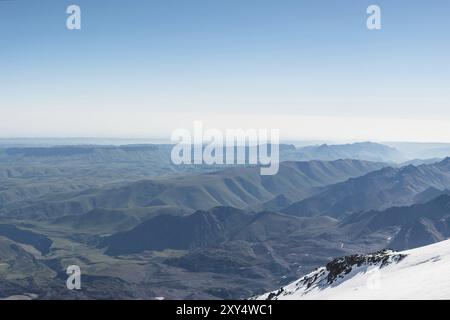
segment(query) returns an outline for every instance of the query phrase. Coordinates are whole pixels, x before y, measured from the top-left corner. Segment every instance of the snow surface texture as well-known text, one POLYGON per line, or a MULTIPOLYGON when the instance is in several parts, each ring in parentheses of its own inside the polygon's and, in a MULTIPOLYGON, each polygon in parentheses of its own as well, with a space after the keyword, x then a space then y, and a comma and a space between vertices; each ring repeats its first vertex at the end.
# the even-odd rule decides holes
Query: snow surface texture
POLYGON ((337 299, 450 299, 450 239, 435 244, 406 251, 400 252, 385 250, 369 255, 357 255, 336 259, 331 262, 324 267, 318 269, 298 280, 278 290, 256 297, 251 299, 266 300, 337 299))

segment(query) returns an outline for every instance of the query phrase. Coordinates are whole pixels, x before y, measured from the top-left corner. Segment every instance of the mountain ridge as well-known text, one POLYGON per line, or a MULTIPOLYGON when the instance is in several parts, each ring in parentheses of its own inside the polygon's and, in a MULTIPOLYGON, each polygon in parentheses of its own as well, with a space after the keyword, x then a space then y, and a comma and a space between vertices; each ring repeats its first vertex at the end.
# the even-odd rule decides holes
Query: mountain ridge
POLYGON ((444 299, 450 299, 450 239, 435 244, 406 251, 396 252, 389 250, 380 251, 374 254, 349 256, 335 259, 324 267, 319 268, 296 281, 275 291, 251 298, 257 300, 291 300, 314 299, 444 299))
POLYGON ((280 211, 289 214, 305 216, 326 215, 333 217, 341 218, 358 211, 381 210, 394 206, 402 206, 414 204, 415 198, 423 192, 432 188, 439 190, 444 190, 450 188, 450 157, 436 164, 425 164, 417 166, 410 165, 398 168, 386 167, 379 170, 370 172, 365 175, 347 180, 333 185, 323 187, 321 191, 311 197, 292 204, 280 211))

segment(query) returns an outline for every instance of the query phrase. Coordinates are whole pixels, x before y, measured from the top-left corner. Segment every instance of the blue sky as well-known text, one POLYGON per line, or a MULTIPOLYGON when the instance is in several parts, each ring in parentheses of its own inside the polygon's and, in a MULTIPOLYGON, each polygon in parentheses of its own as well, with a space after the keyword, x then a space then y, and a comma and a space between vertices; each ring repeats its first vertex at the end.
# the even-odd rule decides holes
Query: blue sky
POLYGON ((153 0, 147 1, 17 0, 0 2, 0 136, 139 136, 165 138, 174 128, 190 126, 193 120, 203 120, 207 126, 224 127, 278 127, 286 139, 398 140, 443 141, 450 140, 450 44, 450 3, 445 0, 417 1, 313 0, 153 0), (371 4, 380 5, 382 12, 382 31, 369 31, 366 27, 366 9, 371 4), (80 5, 82 13, 82 30, 66 30, 66 7, 71 4, 80 5))

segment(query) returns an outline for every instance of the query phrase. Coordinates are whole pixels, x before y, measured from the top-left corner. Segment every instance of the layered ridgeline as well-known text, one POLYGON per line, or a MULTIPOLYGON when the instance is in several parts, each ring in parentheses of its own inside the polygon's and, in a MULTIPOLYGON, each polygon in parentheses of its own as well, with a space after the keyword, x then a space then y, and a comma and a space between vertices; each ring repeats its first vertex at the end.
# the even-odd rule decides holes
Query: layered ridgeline
MULTIPOLYGON (((129 146, 81 150, 48 148, 28 150, 20 148, 0 156, 0 225, 0 298, 28 293, 39 298, 145 298, 191 299, 244 298, 284 286, 337 257, 377 251, 389 247, 402 250, 439 241, 448 238, 449 206, 447 161, 418 161, 416 166, 386 168, 386 164, 355 160, 283 162, 276 176, 261 176, 257 167, 163 169, 167 162, 158 156, 167 152, 147 146, 129 146), (65 268, 70 264, 80 265, 83 272, 83 292, 68 292, 65 287, 65 268), (299 203, 307 205, 305 210, 289 212, 299 203)), ((299 149, 285 145, 281 154, 296 153, 299 149)), ((394 252, 380 252, 381 258, 394 252)), ((338 262, 331 270, 341 270, 338 262)), ((358 256, 356 262, 366 259, 358 256)))
POLYGON ((401 252, 385 250, 372 254, 364 255, 354 255, 336 259, 331 262, 294 282, 275 291, 258 296, 253 299, 262 300, 289 300, 312 299, 450 299, 450 240, 431 245, 401 252))
POLYGON ((328 161, 340 159, 353 159, 366 160, 380 162, 391 162, 393 163, 405 161, 407 158, 395 148, 381 144, 369 142, 358 143, 337 145, 329 145, 327 144, 308 146, 295 149, 285 156, 298 160, 324 160, 328 161))
MULTIPOLYGON (((60 160, 64 159, 72 161, 95 162, 103 162, 108 163, 120 161, 132 162, 145 160, 161 166, 170 163, 170 155, 173 145, 167 144, 150 144, 128 145, 117 146, 111 145, 81 145, 49 146, 23 146, 9 147, 6 145, 2 145, 0 140, 0 162, 11 162, 15 161, 24 162, 52 162, 56 163, 60 160)), ((369 142, 358 143, 338 145, 329 145, 325 144, 302 147, 296 147, 290 144, 280 144, 279 146, 281 161, 300 161, 317 160, 330 161, 342 159, 353 159, 380 162, 402 162, 406 159, 399 151, 394 148, 381 144, 369 142)))
POLYGON ((164 250, 168 249, 185 250, 200 248, 208 248, 234 241, 260 242, 275 241, 280 246, 284 246, 287 251, 295 251, 295 246, 302 247, 306 244, 310 246, 321 245, 325 248, 331 244, 338 251, 385 248, 408 249, 441 241, 450 237, 450 196, 444 194, 426 203, 403 207, 395 207, 382 211, 371 211, 353 214, 342 220, 336 220, 326 216, 308 217, 300 217, 272 212, 254 213, 228 207, 219 207, 206 211, 198 211, 190 215, 181 216, 161 215, 146 221, 129 230, 112 235, 102 240, 100 247, 107 247, 106 253, 112 255, 137 253, 149 250, 164 250))
POLYGON ((355 214, 350 216, 341 223, 340 227, 349 234, 353 234, 355 238, 364 237, 370 234, 382 234, 386 235, 388 242, 388 247, 400 250, 417 247, 445 240, 450 237, 450 195, 444 194, 424 204, 418 204, 406 207, 393 207, 383 211, 371 211, 355 214))
MULTIPOLYGON (((227 207, 220 207, 205 211, 198 211, 193 214, 177 217, 168 215, 160 216, 148 220, 129 230, 102 238, 99 247, 104 248, 107 255, 114 256, 137 254, 154 251, 181 250, 190 252, 180 257, 165 260, 165 264, 195 272, 208 272, 243 276, 247 279, 256 279, 265 275, 271 282, 276 275, 283 274, 283 278, 279 278, 279 282, 291 279, 295 274, 308 272, 318 265, 326 263, 336 256, 391 248, 402 250, 439 242, 450 237, 450 196, 441 191, 436 197, 426 202, 409 206, 389 208, 383 211, 370 211, 352 214, 340 220, 325 216, 301 217, 272 212, 254 213, 227 207)), ((359 264, 367 259, 375 264, 391 261, 391 252, 384 251, 372 256, 355 256, 349 260, 359 264)), ((438 194, 434 191, 427 196, 438 194)))
POLYGON ((229 207, 217 207, 207 211, 198 211, 190 215, 183 216, 161 215, 146 221, 130 230, 112 235, 102 240, 99 247, 107 247, 106 254, 114 255, 138 253, 146 250, 161 251, 168 249, 177 250, 204 249, 213 248, 233 242, 264 243, 268 244, 275 239, 281 245, 293 239, 291 235, 297 232, 319 230, 333 226, 335 222, 328 218, 300 218, 272 212, 253 213, 229 207))
POLYGON ((442 191, 450 188, 450 157, 440 162, 416 166, 410 165, 398 168, 388 167, 333 185, 325 187, 315 195, 309 198, 290 205, 281 211, 289 214, 301 216, 327 215, 333 217, 341 218, 353 213, 370 210, 381 210, 396 206, 403 206, 425 201, 432 198, 442 191))
POLYGON ((357 177, 386 166, 381 163, 353 160, 339 160, 330 162, 317 161, 301 162, 281 162, 278 174, 273 176, 261 176, 258 167, 237 167, 210 173, 151 179, 87 189, 81 192, 60 193, 47 195, 35 200, 19 201, 11 203, 4 203, 4 215, 25 218, 54 218, 69 215, 81 215, 98 208, 127 211, 131 210, 136 214, 157 207, 171 207, 195 210, 205 210, 218 206, 230 206, 235 208, 260 210, 264 209, 265 203, 272 209, 277 206, 276 198, 281 196, 285 200, 278 204, 283 206, 297 200, 304 199, 314 194, 318 188, 346 180, 352 177, 357 177))
MULTIPOLYGON (((10 147, 10 145, 19 144, 15 142, 7 143, 0 141, 0 182, 2 186, 0 190, 0 209, 7 204, 41 197, 56 193, 78 191, 99 187, 106 184, 173 175, 207 172, 223 169, 228 166, 188 165, 174 165, 171 160, 171 152, 174 145, 162 144, 112 146, 105 145, 42 146, 10 147)), ((392 162, 396 157, 393 150, 387 146, 370 143, 362 143, 346 145, 328 145, 326 149, 337 150, 332 152, 315 152, 311 155, 309 151, 291 145, 283 144, 279 145, 281 161, 327 160, 349 159, 372 160, 387 162, 392 162)), ((323 149, 323 147, 316 146, 311 149, 323 149)), ((22 141, 22 145, 31 143, 22 141)))

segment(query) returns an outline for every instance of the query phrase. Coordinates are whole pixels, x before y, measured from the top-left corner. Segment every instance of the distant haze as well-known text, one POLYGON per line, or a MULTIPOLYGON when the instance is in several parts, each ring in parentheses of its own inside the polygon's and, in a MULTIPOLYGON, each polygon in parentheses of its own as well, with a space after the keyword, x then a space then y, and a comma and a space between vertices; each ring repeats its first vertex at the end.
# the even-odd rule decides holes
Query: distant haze
POLYGON ((168 139, 175 128, 191 128, 193 120, 201 120, 209 128, 280 128, 282 140, 317 140, 450 142, 450 75, 448 31, 450 27, 448 0, 398 2, 383 0, 376 1, 382 11, 382 30, 370 32, 366 27, 366 9, 374 1, 356 0, 342 2, 285 0, 281 1, 240 0, 187 2, 183 0, 125 1, 112 0, 108 2, 77 0, 82 12, 82 30, 68 31, 65 26, 67 1, 42 0, 38 1, 0 1, 0 71, 0 137, 147 137, 168 139))

